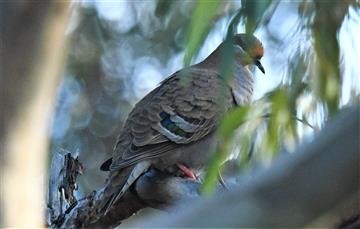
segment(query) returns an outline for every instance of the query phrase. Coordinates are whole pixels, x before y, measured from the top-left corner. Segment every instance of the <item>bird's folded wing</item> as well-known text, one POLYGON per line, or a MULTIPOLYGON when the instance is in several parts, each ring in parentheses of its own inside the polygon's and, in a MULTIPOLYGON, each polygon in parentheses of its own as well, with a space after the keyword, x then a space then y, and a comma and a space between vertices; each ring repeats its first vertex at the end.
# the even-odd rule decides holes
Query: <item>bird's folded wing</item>
POLYGON ((153 158, 166 153, 170 153, 183 144, 190 144, 196 142, 215 130, 220 109, 219 105, 228 104, 232 98, 230 90, 226 90, 228 85, 216 73, 199 69, 193 69, 188 72, 190 79, 184 82, 180 79, 181 72, 177 73, 164 81, 161 85, 150 93, 140 101, 129 115, 122 132, 118 138, 118 142, 114 150, 113 161, 110 169, 115 170, 123 168, 148 158, 153 158))

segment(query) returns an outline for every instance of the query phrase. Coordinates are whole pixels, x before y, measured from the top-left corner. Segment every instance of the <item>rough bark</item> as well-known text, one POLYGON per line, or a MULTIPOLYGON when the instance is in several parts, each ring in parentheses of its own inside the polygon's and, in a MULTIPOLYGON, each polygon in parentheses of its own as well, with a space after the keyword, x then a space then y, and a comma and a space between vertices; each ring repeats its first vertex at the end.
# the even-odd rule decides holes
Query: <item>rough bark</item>
POLYGON ((55 153, 52 162, 49 186, 48 211, 47 221, 49 226, 54 227, 74 228, 93 227, 105 228, 118 226, 121 221, 130 217, 142 208, 149 207, 164 209, 172 205, 181 199, 188 199, 198 197, 200 184, 199 182, 172 176, 173 175, 162 173, 153 169, 150 170, 139 178, 133 188, 122 197, 105 216, 96 206, 102 206, 102 190, 92 193, 81 200, 77 201, 74 194, 76 190, 76 186, 74 182, 78 174, 81 174, 82 167, 79 163, 76 156, 64 150, 55 153))

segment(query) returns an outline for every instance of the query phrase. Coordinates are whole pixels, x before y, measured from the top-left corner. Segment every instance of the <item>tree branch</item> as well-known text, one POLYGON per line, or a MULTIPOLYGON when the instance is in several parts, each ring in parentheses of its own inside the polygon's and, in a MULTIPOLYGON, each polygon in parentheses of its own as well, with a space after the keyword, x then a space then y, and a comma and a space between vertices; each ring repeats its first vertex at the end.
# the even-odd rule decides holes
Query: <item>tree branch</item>
POLYGON ((359 157, 360 147, 359 143, 360 115, 360 110, 358 106, 344 111, 329 123, 325 127, 314 139, 310 144, 305 144, 292 154, 281 154, 269 169, 265 169, 249 176, 240 177, 237 188, 230 192, 219 195, 207 200, 200 199, 192 203, 192 207, 184 206, 179 207, 176 214, 143 219, 136 227, 169 227, 173 226, 184 227, 271 227, 297 227, 307 225, 319 217, 341 205, 341 211, 336 213, 338 224, 343 216, 359 213, 359 196, 360 180, 359 157))
MULTIPOLYGON (((350 198, 356 196, 355 200, 360 201, 356 195, 359 191, 359 106, 345 111, 325 127, 311 143, 301 147, 293 154, 281 154, 269 169, 265 169, 254 174, 237 178, 238 184, 227 192, 206 200, 198 198, 200 183, 166 174, 153 169, 141 176, 133 186, 115 205, 107 215, 102 215, 96 207, 102 205, 102 190, 93 193, 84 199, 79 201, 75 208, 63 214, 63 221, 59 224, 53 224, 53 227, 79 228, 84 227, 115 227, 142 208, 149 207, 164 209, 186 199, 197 199, 191 202, 185 201, 187 206, 181 206, 175 209, 176 214, 163 216, 151 219, 146 218, 134 226, 155 226, 168 227, 172 226, 191 227, 209 226, 254 227, 264 226, 269 227, 293 227, 306 225, 350 198)), ((355 206, 355 210, 359 211, 359 206, 355 206)), ((353 199, 348 203, 355 203, 353 199)))
POLYGON ((44 227, 43 199, 45 195, 42 181, 46 176, 46 161, 48 150, 49 125, 53 111, 57 88, 66 54, 67 38, 64 34, 67 26, 70 13, 70 1, 1 1, 0 12, 0 25, 1 33, 0 44, 1 48, 0 55, 0 88, 0 104, 1 110, 0 121, 0 142, 1 148, 0 152, 1 182, 0 227, 31 227, 35 228, 44 227))
POLYGON ((50 182, 49 181, 48 224, 52 227, 78 228, 91 227, 102 227, 100 228, 114 227, 120 224, 122 220, 127 219, 141 209, 146 207, 150 207, 164 210, 169 206, 174 205, 178 200, 199 197, 199 192, 200 182, 173 176, 154 169, 150 170, 139 178, 131 190, 126 193, 105 216, 97 206, 103 206, 103 190, 95 191, 83 199, 77 201, 73 192, 75 192, 74 178, 81 172, 81 165, 78 164, 77 157, 64 150, 60 150, 54 154, 52 162, 50 182))

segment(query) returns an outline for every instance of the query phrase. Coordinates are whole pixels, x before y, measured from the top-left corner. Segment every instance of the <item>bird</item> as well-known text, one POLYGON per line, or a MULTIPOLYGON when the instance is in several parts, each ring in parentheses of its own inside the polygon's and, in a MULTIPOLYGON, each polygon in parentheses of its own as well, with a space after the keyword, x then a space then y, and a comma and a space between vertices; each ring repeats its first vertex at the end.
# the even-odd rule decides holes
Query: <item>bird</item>
POLYGON ((260 61, 264 54, 264 49, 261 41, 252 34, 240 33, 232 36, 231 40, 233 56, 229 65, 232 69, 232 76, 227 79, 224 75, 223 63, 222 58, 227 50, 225 41, 220 44, 211 54, 202 61, 194 65, 187 67, 176 72, 161 82, 159 86, 154 89, 138 102, 129 114, 114 146, 112 157, 102 164, 101 170, 109 172, 104 194, 107 200, 104 207, 105 215, 111 207, 129 188, 139 177, 151 168, 153 168, 186 178, 195 180, 204 170, 218 143, 216 136, 216 131, 224 113, 235 107, 245 105, 251 102, 254 84, 254 77, 248 66, 254 65, 265 74, 265 70, 260 61))

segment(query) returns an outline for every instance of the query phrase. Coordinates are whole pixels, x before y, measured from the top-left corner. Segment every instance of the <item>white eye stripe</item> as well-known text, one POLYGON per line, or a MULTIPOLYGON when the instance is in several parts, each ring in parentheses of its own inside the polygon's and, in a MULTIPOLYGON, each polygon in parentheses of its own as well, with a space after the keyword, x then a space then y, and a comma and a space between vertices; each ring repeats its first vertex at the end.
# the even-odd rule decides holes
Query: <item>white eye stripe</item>
POLYGON ((237 51, 241 52, 246 53, 246 52, 239 44, 235 44, 233 45, 235 50, 236 50, 237 53, 237 51))

